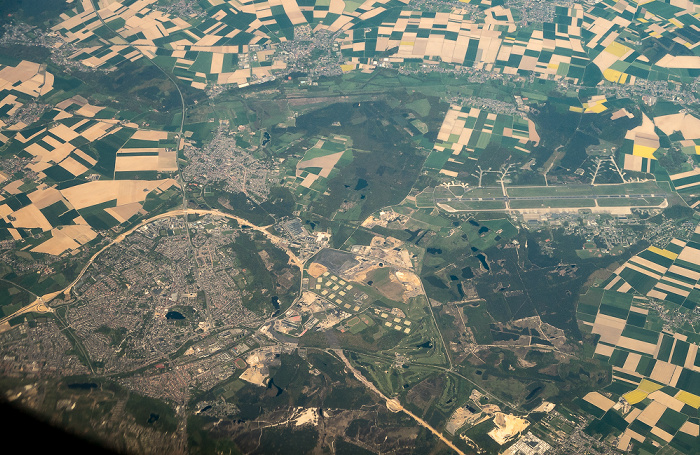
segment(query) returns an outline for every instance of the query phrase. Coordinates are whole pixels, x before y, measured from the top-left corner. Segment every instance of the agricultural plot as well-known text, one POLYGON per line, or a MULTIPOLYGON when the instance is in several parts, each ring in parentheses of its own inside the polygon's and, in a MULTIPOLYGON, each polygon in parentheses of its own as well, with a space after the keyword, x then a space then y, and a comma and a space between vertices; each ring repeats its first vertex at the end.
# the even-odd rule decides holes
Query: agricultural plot
POLYGON ((150 171, 162 173, 171 173, 178 171, 177 160, 177 152, 175 148, 175 134, 162 131, 154 131, 138 130, 117 152, 115 163, 115 176, 131 176, 150 171))
POLYGON ((98 230, 104 230, 124 222, 138 213, 146 213, 143 209, 143 203, 148 195, 153 191, 160 193, 175 185, 174 180, 145 181, 135 180, 122 180, 120 181, 98 181, 83 183, 60 190, 44 185, 27 194, 18 192, 0 203, 0 214, 12 236, 17 240, 27 237, 29 232, 36 230, 47 233, 44 241, 30 250, 34 252, 57 255, 74 250, 96 238, 98 230))
MULTIPOLYGON (((30 157, 23 170, 37 177, 31 181, 19 179, 5 183, 2 191, 4 199, 0 203, 0 215, 4 221, 3 233, 16 240, 28 239, 32 233, 43 233, 38 241, 32 240, 30 251, 58 256, 67 251, 74 251, 95 239, 99 232, 125 222, 134 216, 147 214, 142 205, 150 193, 161 194, 174 185, 173 179, 150 180, 158 174, 177 171, 174 134, 161 131, 140 130, 134 123, 98 118, 106 108, 91 104, 82 96, 73 96, 59 102, 44 118, 52 120, 38 127, 23 128, 10 137, 4 136, 3 154, 30 157), (138 176, 143 180, 131 180, 138 176)), ((37 96, 49 92, 52 78, 36 64, 22 62, 16 66, 0 69, 0 81, 14 83, 13 92, 18 87, 28 95, 37 96)))
MULTIPOLYGON (((0 64, 0 128, 6 127, 6 122, 1 119, 14 115, 28 102, 40 96, 50 93, 53 89, 54 75, 37 63, 24 60, 14 66, 0 64)), ((10 126, 14 131, 28 126, 21 121, 18 123, 10 126)))
POLYGON ((338 173, 338 169, 352 161, 353 157, 352 146, 352 140, 345 136, 335 136, 328 138, 319 138, 311 149, 306 151, 304 155, 296 165, 294 177, 287 177, 287 184, 300 196, 308 195, 309 200, 313 200, 317 196, 324 193, 327 188, 327 181, 338 173))
POLYGON ((597 95, 592 97, 586 102, 582 103, 581 107, 575 106, 571 106, 569 109, 574 112, 584 113, 588 114, 589 113, 598 114, 608 110, 607 101, 608 101, 605 95, 597 95))
POLYGON ((393 65, 417 62, 466 66, 507 74, 533 74, 545 79, 568 79, 574 82, 597 83, 595 72, 585 70, 594 65, 605 80, 622 84, 634 84, 637 79, 690 81, 700 73, 700 56, 669 54, 651 62, 644 52, 667 39, 694 52, 698 41, 690 30, 698 27, 700 20, 689 10, 660 1, 623 5, 612 2, 585 9, 581 5, 555 8, 554 21, 532 29, 519 30, 511 9, 488 2, 478 4, 484 15, 477 23, 457 10, 450 12, 425 12, 409 10, 405 0, 371 0, 352 2, 333 0, 317 4, 292 0, 272 0, 235 2, 203 1, 204 17, 189 21, 154 8, 155 0, 123 1, 99 5, 97 11, 91 2, 80 2, 52 29, 79 49, 70 57, 89 67, 111 67, 146 56, 174 73, 176 77, 196 88, 203 89, 212 84, 236 84, 240 87, 271 80, 288 67, 286 61, 275 52, 277 45, 293 39, 300 30, 339 32, 337 42, 344 61, 339 70, 373 69, 380 61, 393 65))
POLYGON ((624 155, 623 169, 641 172, 649 172, 653 171, 652 162, 657 159, 654 154, 658 149, 660 145, 658 136, 654 130, 654 123, 643 113, 642 125, 628 131, 625 136, 625 141, 621 147, 621 151, 624 155))
POLYGON ((688 192, 693 191, 700 186, 700 169, 693 169, 693 170, 685 172, 674 174, 669 177, 676 191, 681 192, 688 192))
POLYGON ((492 142, 498 144, 502 147, 523 153, 530 153, 532 145, 539 140, 534 123, 526 118, 502 114, 491 113, 476 108, 452 106, 447 113, 440 129, 432 152, 425 164, 425 168, 437 170, 445 176, 455 178, 462 172, 471 171, 470 167, 465 169, 466 160, 476 159, 492 142))
MULTIPOLYGON (((700 119, 690 114, 679 112, 677 113, 654 117, 653 120, 642 113, 642 124, 626 133, 620 152, 622 156, 624 169, 639 172, 653 172, 658 158, 656 154, 660 146, 660 139, 666 139, 679 148, 687 155, 697 155, 700 151, 700 119), (657 130, 667 137, 660 138, 657 130)), ((694 187, 693 180, 681 180, 675 186, 682 191, 694 187)), ((680 180, 693 174, 680 173, 673 177, 672 180, 680 180)))
POLYGON ((75 117, 62 120, 47 128, 25 130, 16 134, 13 141, 8 144, 8 151, 16 153, 23 150, 34 158, 27 168, 37 173, 40 179, 48 179, 59 182, 72 179, 86 173, 96 167, 108 176, 112 178, 114 157, 118 146, 114 142, 125 141, 134 133, 136 125, 132 127, 118 125, 116 121, 105 121, 90 119, 80 119, 75 117))
MULTIPOLYGON (((657 321, 658 315, 646 297, 608 289, 609 283, 603 283, 604 287, 592 288, 580 298, 576 315, 583 330, 599 336, 595 349, 594 356, 613 365, 613 384, 607 387, 605 396, 597 392, 588 393, 580 402, 581 408, 598 418, 590 426, 590 431, 614 433, 619 436, 617 448, 627 450, 633 444, 651 443, 658 446, 668 445, 683 452, 700 442, 696 424, 690 422, 689 418, 696 415, 700 402, 700 388, 696 385, 700 375, 700 358, 698 354, 697 334, 669 330, 659 331, 657 321)), ((640 267, 641 263, 660 272, 664 262, 661 258, 672 260, 677 256, 671 249, 683 251, 683 247, 676 243, 674 248, 663 250, 653 250, 631 260, 625 266, 640 267)), ((675 277, 691 281, 679 273, 675 277)), ((683 280, 674 279, 676 285, 683 280)), ((666 274, 666 282, 672 279, 666 274)))
POLYGON ((584 13, 582 8, 556 8, 556 23, 546 23, 542 29, 518 35, 510 10, 500 6, 485 9, 484 23, 474 23, 465 17, 452 13, 434 13, 402 11, 397 19, 382 22, 377 31, 365 32, 361 29, 352 30, 352 34, 341 46, 344 55, 354 63, 363 63, 382 52, 398 48, 387 60, 398 63, 413 59, 420 59, 430 62, 444 62, 512 74, 530 71, 547 78, 568 77, 576 81, 582 78, 588 59, 583 47, 580 34, 584 13))
POLYGON ((695 290, 700 276, 700 244, 696 241, 700 240, 700 235, 697 228, 695 233, 689 242, 675 240, 669 244, 666 249, 651 247, 632 258, 617 269, 613 275, 605 283, 605 289, 621 292, 637 292, 649 297, 674 303, 690 310, 694 309, 699 303, 698 294, 695 290))

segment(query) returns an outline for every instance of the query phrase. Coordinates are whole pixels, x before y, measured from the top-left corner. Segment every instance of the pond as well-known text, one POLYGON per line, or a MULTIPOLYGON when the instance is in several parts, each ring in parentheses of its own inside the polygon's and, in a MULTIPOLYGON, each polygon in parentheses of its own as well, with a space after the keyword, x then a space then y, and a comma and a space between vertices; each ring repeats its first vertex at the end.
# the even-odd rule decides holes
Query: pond
POLYGON ((461 269, 461 274, 462 278, 466 279, 470 279, 474 277, 473 271, 472 271, 471 267, 465 267, 461 269))
POLYGON ((175 311, 169 311, 166 315, 166 319, 171 320, 184 320, 185 316, 179 312, 175 311))
POLYGON ((89 390, 97 388, 99 386, 95 383, 72 383, 67 385, 68 389, 72 389, 89 390))
POLYGON ((277 391, 275 396, 278 396, 282 394, 284 390, 276 385, 274 383, 274 378, 270 378, 270 380, 267 385, 268 389, 276 389, 277 391))
POLYGON ((362 178, 358 179, 356 186, 355 186, 354 190, 360 190, 365 188, 368 186, 368 182, 364 179, 360 179, 362 178))
POLYGON ((487 262, 486 261, 486 257, 483 253, 479 253, 476 257, 477 257, 486 271, 489 271, 490 269, 487 262))

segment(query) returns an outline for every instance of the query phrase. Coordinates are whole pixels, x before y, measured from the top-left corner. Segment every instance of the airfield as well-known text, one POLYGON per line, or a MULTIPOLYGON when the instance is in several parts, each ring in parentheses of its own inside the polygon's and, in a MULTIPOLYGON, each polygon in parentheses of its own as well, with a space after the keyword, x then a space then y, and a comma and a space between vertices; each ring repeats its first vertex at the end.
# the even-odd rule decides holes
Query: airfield
POLYGON ((276 453, 269 441, 297 448, 323 432, 304 453, 439 452, 441 443, 458 453, 509 453, 534 441, 555 449, 588 454, 602 442, 636 454, 687 453, 698 448, 700 396, 700 227, 700 124, 697 89, 700 66, 700 6, 688 0, 607 0, 561 7, 550 2, 505 3, 487 0, 432 2, 401 0, 70 0, 35 26, 17 49, 5 44, 24 32, 10 23, 0 57, 0 334, 8 384, 17 372, 59 384, 46 414, 90 426, 106 439, 162 432, 163 439, 139 439, 134 446, 162 448, 157 441, 172 440, 184 448, 207 436, 216 452, 276 453), (78 400, 67 410, 58 398, 101 393, 127 390, 91 407, 78 400), (126 427, 121 413, 143 400, 147 426, 126 427), (99 385, 85 390, 62 386, 79 377, 99 385), (103 406, 112 419, 85 413, 103 406))
POLYGON ((474 188, 462 185, 442 185, 433 189, 427 189, 416 196, 416 207, 421 208, 437 207, 448 212, 496 211, 513 212, 536 212, 541 213, 575 211, 587 209, 593 212, 614 213, 628 213, 633 208, 663 208, 667 206, 670 187, 665 189, 655 182, 603 185, 578 185, 495 187, 474 188))

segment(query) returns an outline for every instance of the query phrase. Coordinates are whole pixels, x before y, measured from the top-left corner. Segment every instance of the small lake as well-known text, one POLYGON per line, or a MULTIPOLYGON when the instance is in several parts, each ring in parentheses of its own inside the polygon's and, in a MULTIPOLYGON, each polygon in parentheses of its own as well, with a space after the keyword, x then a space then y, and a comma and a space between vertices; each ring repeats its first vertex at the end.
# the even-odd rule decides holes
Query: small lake
POLYGON ((357 191, 365 188, 368 186, 368 182, 364 179, 360 179, 362 178, 358 179, 357 183, 354 189, 355 190, 357 191))
POLYGON ((479 259, 479 260, 486 271, 489 271, 490 269, 487 262, 486 261, 486 256, 482 253, 480 253, 475 256, 479 259))
POLYGON ((166 315, 166 319, 171 320, 184 320, 185 318, 186 317, 179 312, 175 311, 169 311, 166 315))

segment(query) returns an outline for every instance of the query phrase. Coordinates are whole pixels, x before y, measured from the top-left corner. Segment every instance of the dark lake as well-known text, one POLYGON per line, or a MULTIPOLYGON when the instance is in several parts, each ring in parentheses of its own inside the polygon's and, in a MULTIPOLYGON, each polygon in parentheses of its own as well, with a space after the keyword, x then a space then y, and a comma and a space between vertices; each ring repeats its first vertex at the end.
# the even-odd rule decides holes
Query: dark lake
POLYGON ((185 316, 180 313, 176 311, 169 311, 166 315, 166 319, 171 320, 184 320, 185 316))
POLYGON ((355 186, 354 190, 360 190, 365 188, 368 186, 368 182, 364 179, 360 179, 362 178, 358 179, 356 186, 355 186))
POLYGON ((97 388, 99 386, 95 383, 74 383, 66 385, 69 389, 73 389, 88 390, 97 388))
POLYGON ((486 256, 482 253, 480 253, 475 256, 478 258, 485 270, 489 271, 490 269, 485 259, 486 259, 486 256))

